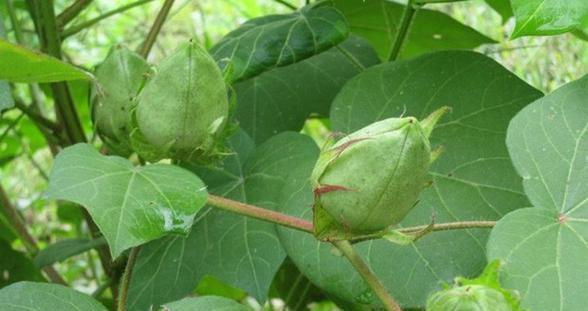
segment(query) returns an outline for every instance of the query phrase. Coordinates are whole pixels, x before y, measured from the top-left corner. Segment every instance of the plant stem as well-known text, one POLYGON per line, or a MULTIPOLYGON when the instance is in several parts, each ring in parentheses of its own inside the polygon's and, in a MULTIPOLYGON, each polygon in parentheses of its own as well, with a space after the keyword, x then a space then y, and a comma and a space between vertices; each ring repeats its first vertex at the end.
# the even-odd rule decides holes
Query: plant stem
POLYGON ((132 271, 141 248, 137 246, 132 248, 129 255, 126 266, 125 271, 123 275, 122 280, 120 287, 120 293, 118 298, 117 307, 117 311, 126 311, 126 306, 128 294, 128 291, 132 275, 132 271))
MULTIPOLYGON (((23 244, 29 253, 33 256, 39 251, 36 240, 29 232, 24 222, 21 218, 13 204, 10 201, 2 185, 0 183, 0 206, 1 204, 8 220, 18 235, 23 244)), ((51 282, 66 285, 66 282, 52 266, 46 266, 42 269, 47 275, 51 282)))
POLYGON ((19 109, 33 121, 49 130, 53 131, 54 133, 58 133, 62 128, 56 123, 50 120, 39 114, 31 108, 25 105, 20 99, 15 99, 15 106, 19 109))
POLYGON ((389 294, 383 285, 367 264, 365 262, 353 248, 351 244, 347 241, 337 241, 332 243, 335 247, 341 251, 343 255, 347 258, 356 270, 367 283, 382 302, 386 310, 391 311, 403 311, 399 305, 389 294))
MULTIPOLYGON (((486 228, 491 228, 496 225, 496 221, 464 221, 460 222, 455 222, 434 224, 431 231, 443 231, 461 229, 486 228)), ((425 229, 429 225, 423 225, 421 226, 409 227, 397 229, 403 233, 408 233, 417 232, 425 229)))
POLYGON ((6 0, 6 5, 9 17, 10 17, 11 23, 12 24, 15 38, 18 43, 22 44, 23 41, 22 32, 20 25, 17 18, 16 13, 13 2, 13 0, 6 0))
MULTIPOLYGON (((43 50, 56 58, 61 59, 61 40, 56 25, 53 0, 27 0, 43 50)), ((56 114, 65 131, 67 140, 66 145, 69 145, 87 141, 82 126, 66 83, 61 82, 50 84, 54 98, 56 114)), ((112 278, 114 273, 110 266, 112 259, 107 246, 102 246, 97 249, 101 263, 106 274, 112 278)), ((85 220, 88 226, 91 236, 95 239, 101 236, 100 231, 87 211, 80 206, 85 220)), ((117 293, 117 288, 115 283, 111 288, 113 295, 117 293)))
POLYGON ((145 40, 142 44, 138 52, 143 58, 147 59, 149 53, 154 44, 157 37, 172 7, 175 0, 165 0, 165 1, 154 22, 145 40))
POLYGON ((70 22, 82 12, 93 0, 77 0, 72 4, 63 10, 56 18, 56 22, 58 29, 61 29, 70 22))
POLYGON ((61 36, 64 39, 81 31, 101 21, 102 20, 130 9, 152 1, 154 0, 140 0, 120 7, 116 9, 107 12, 97 17, 87 21, 72 26, 62 31, 61 36))
POLYGON ((303 219, 270 210, 247 204, 228 199, 210 194, 208 194, 207 204, 218 208, 242 215, 252 217, 261 220, 271 222, 291 228, 309 233, 313 233, 313 227, 312 223, 303 219))
MULTIPOLYGON (((65 82, 50 83, 55 102, 56 113, 63 125, 70 144, 82 142, 86 142, 86 138, 68 87, 65 82)), ((53 5, 53 0, 33 1, 37 24, 37 31, 38 31, 43 50, 49 54, 59 59, 62 59, 61 46, 61 40, 57 31, 53 5)))
POLYGON ((397 59, 407 36, 409 31, 410 26, 412 23, 414 15, 417 10, 420 6, 413 3, 413 0, 408 0, 403 12, 400 27, 397 31, 388 59, 388 61, 393 61, 397 59))
POLYGON ((283 5, 293 10, 297 10, 297 7, 288 2, 284 0, 274 0, 274 1, 283 5))

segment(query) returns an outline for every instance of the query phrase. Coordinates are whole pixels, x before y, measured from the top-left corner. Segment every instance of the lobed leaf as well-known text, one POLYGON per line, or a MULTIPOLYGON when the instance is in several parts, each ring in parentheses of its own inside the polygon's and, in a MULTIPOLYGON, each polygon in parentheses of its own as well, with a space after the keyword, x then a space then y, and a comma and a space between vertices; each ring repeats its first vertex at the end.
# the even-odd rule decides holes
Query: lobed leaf
POLYGON ((156 164, 134 168, 129 160, 115 156, 103 156, 89 144, 77 144, 63 150, 57 156, 50 176, 49 185, 46 193, 49 198, 71 201, 84 206, 88 211, 108 242, 113 257, 117 257, 122 252, 128 248, 142 244, 160 237, 168 233, 176 233, 187 234, 190 230, 194 217, 206 201, 206 191, 204 185, 197 176, 181 168, 172 165, 156 164))
POLYGON ((511 121, 508 131, 507 144, 514 164, 524 181, 525 191, 534 207, 510 213, 498 222, 488 241, 488 259, 500 258, 504 263, 502 278, 504 286, 516 289, 522 294, 522 307, 532 310, 584 310, 588 302, 588 295, 578 289, 588 287, 588 174, 588 107, 585 100, 588 95, 588 76, 568 84, 528 106, 511 121))
MULTIPOLYGON (((233 286, 243 289, 261 302, 266 300, 270 285, 285 256, 284 252, 277 237, 274 224, 261 221, 213 208, 206 208, 198 217, 188 238, 169 237, 150 243, 143 247, 130 286, 128 310, 144 310, 184 296, 192 291, 204 276, 210 275, 233 286)), ((299 175, 299 170, 304 171, 313 165, 313 158, 306 155, 317 153, 317 148, 310 138, 296 133, 287 132, 277 135, 256 148, 249 137, 242 132, 238 132, 230 140, 234 154, 227 157, 219 167, 191 167, 195 172, 205 180, 211 193, 270 209, 276 209, 279 195, 283 192, 291 191, 290 184, 297 185, 300 179, 309 177, 299 175)))

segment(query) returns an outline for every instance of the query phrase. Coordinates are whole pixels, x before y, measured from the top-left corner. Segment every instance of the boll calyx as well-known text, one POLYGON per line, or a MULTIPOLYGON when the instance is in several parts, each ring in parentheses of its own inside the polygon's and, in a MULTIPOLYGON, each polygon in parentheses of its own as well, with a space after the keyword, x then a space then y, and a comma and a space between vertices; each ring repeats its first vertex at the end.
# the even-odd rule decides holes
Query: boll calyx
POLYGON ((428 299, 426 311, 444 311, 448 310, 469 311, 513 311, 510 303, 500 291, 484 285, 466 285, 437 292, 428 299))
POLYGON ((139 95, 133 122, 137 129, 132 136, 133 147, 140 156, 152 161, 164 158, 187 161, 197 161, 214 153, 215 144, 227 123, 229 106, 227 89, 223 75, 218 66, 206 50, 194 41, 190 41, 161 62, 152 78, 139 95))
POLYGON ((311 179, 314 193, 314 221, 315 235, 322 240, 341 240, 382 231, 400 222, 416 204, 420 193, 429 181, 428 172, 432 158, 429 136, 435 124, 448 109, 444 107, 436 111, 422 122, 413 117, 391 118, 373 123, 343 138, 337 142, 323 149, 313 171, 311 179))

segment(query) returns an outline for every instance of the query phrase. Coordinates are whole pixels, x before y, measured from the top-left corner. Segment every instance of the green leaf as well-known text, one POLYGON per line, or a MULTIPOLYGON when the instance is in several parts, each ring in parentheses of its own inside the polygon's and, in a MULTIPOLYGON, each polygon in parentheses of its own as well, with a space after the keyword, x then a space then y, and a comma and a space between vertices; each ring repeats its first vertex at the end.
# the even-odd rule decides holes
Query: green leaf
POLYGON ((210 49, 214 59, 223 64, 222 60, 230 60, 233 67, 233 82, 253 77, 270 69, 287 65, 300 61, 333 47, 347 38, 349 30, 344 16, 339 12, 331 7, 319 3, 307 6, 296 12, 290 14, 276 15, 268 15, 250 20, 228 34, 210 49))
POLYGON ((4 40, 0 39, 0 57, 3 61, 0 64, 0 80, 6 80, 14 82, 23 82, 28 83, 37 82, 41 83, 71 80, 92 80, 93 76, 89 73, 55 58, 17 45, 12 44, 4 40))
MULTIPOLYGON (((1 112, 6 109, 10 108, 14 106, 14 100, 13 100, 9 84, 5 81, 0 81, 0 112, 1 112)), ((0 39, 6 39, 6 35, 5 33, 3 17, 4 16, 0 15, 0 39)))
POLYGON ((345 82, 368 67, 379 63, 378 57, 369 44, 365 40, 355 37, 351 37, 341 44, 327 51, 292 65, 267 71, 256 77, 234 85, 238 101, 235 114, 240 126, 259 144, 279 132, 290 130, 298 131, 302 128, 307 117, 312 113, 327 115, 332 101, 345 82))
POLYGON ((588 27, 588 1, 582 0, 511 0, 512 6, 516 20, 516 25, 512 35, 513 38, 529 35, 554 35, 567 32, 583 25, 588 27))
POLYGON ((505 23, 509 18, 513 16, 513 12, 510 0, 485 0, 488 5, 502 17, 502 22, 505 23))
POLYGON ((187 298, 164 305, 163 311, 182 311, 205 310, 234 311, 248 311, 252 310, 245 306, 234 301, 226 298, 214 296, 205 296, 199 297, 187 298))
POLYGON ((98 83, 92 90, 92 118, 98 132, 104 140, 115 153, 128 156, 132 151, 129 140, 130 130, 129 126, 131 113, 137 95, 146 78, 145 74, 151 69, 146 61, 139 55, 122 46, 113 46, 104 61, 96 70, 96 78, 98 83))
POLYGON ((500 258, 504 263, 502 278, 505 287, 517 289, 523 295, 522 307, 532 310, 585 310, 588 303, 588 295, 576 289, 588 287, 588 190, 586 183, 588 179, 588 108, 585 101, 588 95, 588 77, 572 82, 528 106, 513 119, 508 130, 507 144, 515 167, 524 180, 525 191, 534 207, 514 212, 501 219, 493 230, 488 243, 488 259, 500 258))
MULTIPOLYGON (((151 305, 157 306, 184 296, 192 291, 200 279, 206 275, 211 275, 226 283, 244 290, 261 302, 265 301, 272 279, 284 259, 285 255, 276 236, 275 228, 273 224, 238 215, 213 208, 206 208, 198 217, 188 238, 169 237, 144 245, 137 261, 131 282, 128 306, 130 310, 144 310, 151 305)), ((298 176, 298 170, 308 170, 314 163, 308 160, 307 154, 315 154, 317 148, 311 138, 295 133, 289 132, 281 133, 255 149, 250 138, 242 132, 238 132, 230 140, 234 154, 227 157, 219 167, 193 167, 194 171, 206 182, 211 193, 244 202, 275 210, 281 191, 293 191, 288 185, 308 176, 298 176)))
POLYGON ((43 267, 65 260, 70 257, 74 256, 106 244, 106 240, 102 237, 100 238, 91 240, 87 239, 73 239, 63 240, 50 245, 38 253, 35 257, 34 262, 37 267, 43 267))
MULTIPOLYGON (((0 240, 0 264, 0 288, 20 281, 45 281, 39 270, 33 263, 33 262, 22 253, 12 249, 8 241, 0 240)), ((2 304, 0 301, 0 307, 2 304)), ((0 310, 4 310, 1 307, 0 310)), ((0 218, 2 218, 1 214, 0 218)))
POLYGON ((129 160, 115 156, 103 156, 89 144, 78 144, 62 150, 56 158, 50 177, 49 187, 46 194, 49 198, 67 200, 84 206, 89 212, 108 242, 113 257, 117 257, 122 251, 160 237, 168 233, 176 233, 187 234, 197 213, 207 200, 205 187, 198 177, 185 170, 175 166, 162 164, 155 164, 142 167, 133 167, 129 160))
POLYGON ((0 309, 4 311, 19 311, 23 310, 34 311, 97 311, 108 311, 105 307, 91 297, 61 285, 53 284, 26 282, 20 282, 11 285, 0 290, 0 309))
MULTIPOLYGON (((494 43, 494 41, 473 29, 460 23, 449 16, 437 11, 425 9, 420 9, 415 15, 409 32, 400 54, 400 59, 406 59, 433 51, 452 49, 471 49, 486 43, 494 43)), ((343 13, 349 22, 352 33, 366 38, 373 45, 381 59, 388 59, 393 41, 396 36, 404 6, 394 2, 385 0, 356 1, 340 0, 333 0, 335 7, 343 13)))
MULTIPOLYGON (((334 101, 331 112, 333 131, 348 133, 385 118, 411 115, 421 119, 442 106, 450 106, 453 110, 443 118, 432 133, 431 140, 433 148, 442 145, 446 151, 431 165, 432 186, 424 191, 417 206, 402 223, 401 227, 428 224, 433 214, 437 223, 471 220, 496 220, 512 210, 529 204, 522 190, 521 180, 512 167, 504 141, 508 121, 523 107, 542 95, 489 58, 477 53, 452 51, 430 54, 408 61, 386 63, 368 69, 348 82, 334 101)), ((357 248, 394 297, 405 307, 423 307, 428 295, 439 288, 440 282, 447 282, 457 275, 476 276, 485 266, 485 245, 488 229, 470 229, 457 231, 437 232, 425 236, 410 246, 398 246, 384 240, 367 241, 357 244, 357 248)), ((321 245, 304 234, 280 228, 280 237, 287 252, 304 274, 319 287, 348 301, 369 304, 377 303, 377 298, 346 261, 332 254, 328 245, 321 245)), ((306 189, 298 191, 296 196, 283 203, 283 211, 307 219, 311 217, 312 192, 307 184, 306 189)))

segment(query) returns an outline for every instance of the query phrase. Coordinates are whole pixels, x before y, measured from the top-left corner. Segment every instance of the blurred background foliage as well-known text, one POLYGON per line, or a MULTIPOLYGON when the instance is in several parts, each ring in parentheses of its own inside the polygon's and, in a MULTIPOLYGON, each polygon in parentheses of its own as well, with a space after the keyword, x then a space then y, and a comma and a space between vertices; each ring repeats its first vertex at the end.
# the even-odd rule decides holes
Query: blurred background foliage
MULTIPOLYGON (((504 19, 482 0, 468 1, 427 5, 428 9, 439 10, 493 39, 498 43, 479 46, 476 50, 491 57, 536 88, 547 93, 568 82, 579 78, 588 72, 588 42, 570 34, 556 36, 526 37, 511 40, 510 35, 514 27, 514 18, 504 19)), ((42 137, 30 120, 23 118, 15 109, 3 115, 0 121, 0 134, 7 137, 0 142, 0 181, 15 205, 22 213, 33 235, 39 238, 39 244, 41 248, 62 238, 83 237, 85 232, 78 209, 65 205, 58 207, 42 199, 52 158, 50 151, 46 148, 42 137), (16 122, 20 122, 17 130, 9 130, 16 122), (13 155, 16 159, 2 166, 13 155)), ((170 53, 181 43, 190 38, 195 38, 208 48, 228 32, 249 19, 263 15, 291 12, 289 7, 275 0, 182 0, 176 2, 150 56, 149 61, 156 62, 170 53)), ((112 45, 123 44, 135 50, 145 37, 161 5, 159 0, 142 0, 141 4, 102 20, 90 27, 73 34, 64 42, 63 49, 66 59, 91 71, 104 58, 112 45)), ((94 276, 98 275, 96 254, 94 252, 70 258, 55 267, 78 289, 91 294, 97 287, 94 276)), ((96 0, 70 24, 73 29, 118 8, 135 3, 137 0, 96 0)), ((24 1, 13 1, 16 8, 16 18, 22 28, 22 44, 32 47, 38 47, 33 23, 24 7, 24 1)), ((89 120, 87 99, 88 85, 83 82, 72 82, 71 87, 80 113, 85 120, 89 120)), ((0 3, 0 11, 8 40, 13 42, 17 41, 4 3, 0 3)), ((28 85, 17 85, 15 93, 27 103, 30 97, 28 85)), ((206 293, 217 289, 227 292, 225 285, 208 280, 208 286, 198 288, 206 293)), ((49 112, 52 102, 42 89, 37 92, 43 104, 40 109, 49 112)), ((319 121, 306 125, 305 131, 325 131, 319 121)), ((57 13, 70 4, 71 0, 56 1, 57 13)), ((329 310, 333 308, 332 304, 316 305, 316 310, 329 310)), ((24 249, 17 239, 13 243, 14 249, 24 249)), ((295 6, 302 6, 306 1, 288 1, 295 6)), ((236 289, 233 294, 242 298, 244 294, 236 289)), ((254 307, 257 302, 245 297, 254 307)), ((91 133, 91 124, 84 125, 91 133)))

